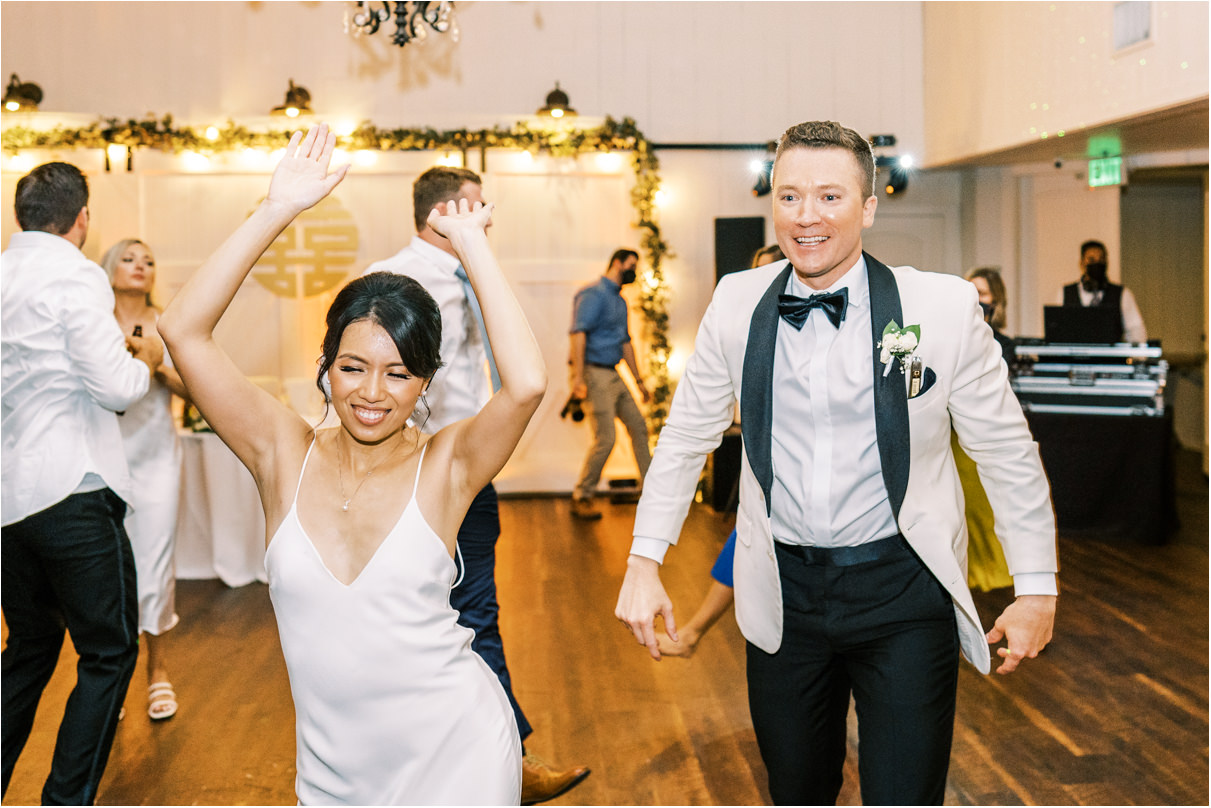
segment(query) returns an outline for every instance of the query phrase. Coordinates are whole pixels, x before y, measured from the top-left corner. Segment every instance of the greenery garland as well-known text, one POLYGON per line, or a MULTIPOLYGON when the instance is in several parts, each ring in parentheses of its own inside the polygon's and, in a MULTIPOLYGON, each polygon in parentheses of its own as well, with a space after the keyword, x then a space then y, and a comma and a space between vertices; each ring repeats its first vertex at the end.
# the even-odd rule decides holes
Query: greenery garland
MULTIPOLYGON (((515 126, 478 130, 380 129, 365 121, 349 135, 338 136, 338 147, 348 150, 411 151, 458 150, 465 156, 467 150, 495 148, 521 150, 558 157, 574 157, 593 152, 631 151, 636 180, 631 199, 637 215, 636 226, 643 231, 640 241, 651 269, 642 276, 640 299, 647 345, 647 376, 652 397, 646 418, 654 441, 664 423, 672 393, 667 364, 671 348, 668 337, 667 291, 662 266, 663 259, 674 255, 662 238, 656 214, 655 197, 660 185, 658 160, 649 143, 630 117, 617 121, 607 117, 602 125, 592 128, 536 128, 519 121, 515 126)), ((228 120, 227 126, 204 129, 174 126, 171 114, 159 119, 130 120, 104 119, 80 128, 61 127, 40 131, 20 126, 9 127, 0 134, 0 148, 13 153, 25 149, 104 149, 111 144, 176 153, 187 151, 218 153, 249 148, 276 149, 287 144, 293 129, 256 132, 228 120)))

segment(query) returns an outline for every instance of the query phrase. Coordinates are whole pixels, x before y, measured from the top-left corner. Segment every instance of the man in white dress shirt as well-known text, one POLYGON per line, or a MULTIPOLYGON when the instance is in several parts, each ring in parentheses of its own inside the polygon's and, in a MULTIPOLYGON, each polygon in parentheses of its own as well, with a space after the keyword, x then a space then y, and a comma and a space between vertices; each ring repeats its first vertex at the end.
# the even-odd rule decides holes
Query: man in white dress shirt
POLYGON ((985 673, 991 668, 988 644, 1005 640, 998 672, 1009 673, 1050 641, 1057 591, 1054 517, 1039 454, 1011 390, 1000 349, 983 321, 975 287, 958 277, 884 265, 862 251, 862 231, 875 222, 874 158, 868 141, 834 122, 808 122, 788 129, 778 147, 773 175, 773 217, 777 241, 789 260, 723 277, 708 309, 664 426, 637 511, 634 538, 616 614, 658 660, 655 617, 661 615, 670 638, 677 640, 672 605, 660 582, 659 565, 681 530, 706 456, 732 423, 735 401, 740 401, 743 446, 734 576, 737 621, 746 639, 750 708, 773 799, 778 804, 833 804, 841 790, 848 706, 852 693, 859 721, 860 783, 864 804, 942 804, 954 719, 959 653, 985 673), (977 462, 1018 595, 985 636, 966 583, 966 531, 961 490, 950 446, 952 425, 964 450, 977 462))
POLYGON ((1109 282, 1107 275, 1108 253, 1104 244, 1096 240, 1088 240, 1081 245, 1079 266, 1081 271, 1080 281, 1064 287, 1059 304, 1066 307, 1099 307, 1110 308, 1118 312, 1121 323, 1122 341, 1130 343, 1143 343, 1147 341, 1147 333, 1141 311, 1131 290, 1123 286, 1109 282))
MULTIPOLYGON (((492 395, 496 374, 477 301, 449 240, 429 228, 427 218, 434 207, 462 199, 483 203, 482 182, 477 173, 462 168, 437 166, 423 173, 413 185, 414 219, 417 233, 408 246, 392 257, 368 266, 364 274, 383 271, 409 276, 421 283, 438 304, 442 316, 441 367, 435 375, 414 417, 422 430, 431 434, 456 421, 476 415, 492 395)), ((475 498, 457 535, 461 565, 461 583, 451 591, 450 603, 459 613, 459 623, 475 631, 473 648, 497 675, 513 709, 523 746, 523 806, 551 800, 580 783, 591 771, 582 765, 561 771, 524 748, 532 729, 513 694, 499 627, 495 572, 495 548, 501 533, 496 488, 489 483, 475 498)))
POLYGON ((13 769, 28 738, 42 691, 54 672, 66 629, 78 654, 77 681, 64 711, 49 776, 42 792, 42 803, 92 805, 107 761, 122 704, 137 657, 137 594, 133 556, 123 523, 130 484, 117 415, 143 396, 163 356, 159 341, 123 336, 113 315, 114 297, 104 270, 81 253, 89 222, 87 181, 80 171, 68 163, 48 163, 34 169, 17 184, 15 211, 21 229, 0 257, 0 345, 2 349, 2 550, 2 606, 10 637, 3 652, 3 788, 6 792, 13 769))

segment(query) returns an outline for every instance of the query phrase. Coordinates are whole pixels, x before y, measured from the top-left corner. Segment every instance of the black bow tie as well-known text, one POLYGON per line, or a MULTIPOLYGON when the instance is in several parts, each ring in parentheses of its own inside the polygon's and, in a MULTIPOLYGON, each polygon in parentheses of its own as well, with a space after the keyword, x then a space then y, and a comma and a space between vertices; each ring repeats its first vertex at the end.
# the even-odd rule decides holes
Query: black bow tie
POLYGON ((780 316, 797 330, 801 330, 812 308, 821 308, 835 327, 839 327, 845 317, 848 301, 848 288, 843 288, 836 292, 817 294, 805 299, 794 295, 780 294, 778 307, 780 316))

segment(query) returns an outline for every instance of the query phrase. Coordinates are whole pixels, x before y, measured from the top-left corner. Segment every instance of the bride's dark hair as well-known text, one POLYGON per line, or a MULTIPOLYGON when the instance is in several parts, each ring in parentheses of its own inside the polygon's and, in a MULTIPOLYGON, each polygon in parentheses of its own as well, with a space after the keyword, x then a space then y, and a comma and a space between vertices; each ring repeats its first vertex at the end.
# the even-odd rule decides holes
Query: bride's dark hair
POLYGON ((329 308, 326 319, 327 329, 322 345, 322 355, 317 374, 317 386, 329 402, 330 397, 323 382, 337 355, 344 331, 353 322, 367 320, 380 326, 387 332, 399 351, 401 359, 411 374, 429 380, 442 365, 440 354, 442 321, 438 305, 424 287, 412 278, 387 272, 376 272, 354 279, 340 291, 329 308))

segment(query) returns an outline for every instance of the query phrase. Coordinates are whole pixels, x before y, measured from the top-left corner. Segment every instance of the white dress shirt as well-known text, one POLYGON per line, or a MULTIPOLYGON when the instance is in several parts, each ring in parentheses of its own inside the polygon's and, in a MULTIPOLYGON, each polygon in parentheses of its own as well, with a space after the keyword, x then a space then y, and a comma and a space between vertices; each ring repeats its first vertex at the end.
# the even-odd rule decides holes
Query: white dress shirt
POLYGON ((860 257, 857 264, 826 290, 811 290, 792 272, 785 292, 804 298, 821 292, 832 293, 848 287, 848 309, 839 327, 834 327, 823 311, 812 310, 800 331, 781 318, 778 325, 773 372, 773 410, 771 450, 774 478, 771 493, 771 527, 777 542, 828 547, 851 546, 895 535, 898 531, 883 479, 875 423, 871 337, 871 312, 865 260, 860 257))
MULTIPOLYGON (((1131 290, 1123 285, 1120 305, 1120 309, 1123 322, 1123 341, 1130 343, 1143 343, 1147 341, 1147 331, 1137 302, 1131 290)), ((1096 292, 1087 292, 1079 282, 1076 289, 1082 306, 1089 307, 1097 304, 1101 299, 1104 293, 1100 291, 1096 292)), ((1055 305, 1063 305, 1063 295, 1061 289, 1061 295, 1055 305)))
POLYGON ((36 231, 14 233, 7 249, 0 256, 0 384, 0 430, 3 444, 2 525, 10 525, 56 504, 74 493, 108 487, 129 503, 130 482, 117 415, 148 392, 150 377, 147 365, 131 356, 113 313, 115 299, 104 271, 62 236, 36 231))
POLYGON ((417 422, 424 431, 431 434, 452 423, 472 416, 479 412, 493 393, 487 367, 487 356, 479 327, 467 304, 462 283, 454 274, 460 263, 457 257, 417 237, 395 256, 370 265, 363 274, 384 271, 412 277, 424 287, 439 305, 442 320, 441 357, 443 365, 435 374, 424 398, 429 407, 427 420, 425 407, 418 405, 417 422))

